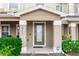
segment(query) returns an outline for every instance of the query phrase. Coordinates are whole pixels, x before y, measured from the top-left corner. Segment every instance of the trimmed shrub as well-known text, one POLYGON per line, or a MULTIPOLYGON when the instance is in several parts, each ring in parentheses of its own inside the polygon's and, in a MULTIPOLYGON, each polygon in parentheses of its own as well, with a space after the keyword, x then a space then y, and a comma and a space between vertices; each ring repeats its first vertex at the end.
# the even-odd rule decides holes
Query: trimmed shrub
POLYGON ((62 45, 62 49, 65 53, 69 53, 74 52, 75 53, 79 53, 79 40, 63 40, 62 45))
POLYGON ((20 55, 21 50, 22 46, 22 42, 20 38, 11 36, 2 36, 0 39, 0 55, 9 56, 15 56, 20 55))

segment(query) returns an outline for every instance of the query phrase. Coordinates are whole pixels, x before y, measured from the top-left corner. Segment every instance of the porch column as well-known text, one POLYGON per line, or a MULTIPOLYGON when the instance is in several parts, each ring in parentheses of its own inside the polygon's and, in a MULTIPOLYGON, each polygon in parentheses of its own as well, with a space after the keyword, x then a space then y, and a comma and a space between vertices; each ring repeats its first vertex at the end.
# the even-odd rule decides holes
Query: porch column
POLYGON ((0 38, 1 36, 1 20, 0 22, 0 38))
POLYGON ((54 35, 53 33, 54 36, 53 41, 54 39, 53 44, 53 52, 56 53, 61 53, 62 51, 62 44, 61 46, 62 42, 62 22, 58 20, 57 20, 53 22, 53 31, 54 35))
POLYGON ((75 23, 70 23, 71 33, 71 38, 72 40, 76 40, 77 38, 77 24, 75 23))
POLYGON ((22 40, 22 49, 21 53, 26 53, 27 51, 27 39, 26 35, 27 37, 26 32, 27 28, 27 24, 26 20, 20 20, 19 23, 20 28, 19 33, 20 31, 20 37, 22 40))

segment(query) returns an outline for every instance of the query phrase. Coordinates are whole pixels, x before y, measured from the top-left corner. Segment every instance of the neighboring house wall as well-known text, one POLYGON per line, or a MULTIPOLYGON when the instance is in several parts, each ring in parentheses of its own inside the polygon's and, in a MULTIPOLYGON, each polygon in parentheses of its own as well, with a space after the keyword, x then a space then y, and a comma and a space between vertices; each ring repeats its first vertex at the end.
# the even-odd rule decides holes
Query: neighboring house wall
MULTIPOLYGON (((44 4, 42 6, 48 7, 52 9, 56 10, 57 5, 59 9, 62 9, 62 11, 61 12, 69 14, 73 13, 71 14, 74 14, 75 13, 76 15, 79 14, 79 8, 78 8, 79 6, 79 3, 78 6, 76 5, 75 4, 73 3, 38 3, 40 4, 36 3, 17 3, 15 9, 13 5, 13 9, 11 6, 10 8, 10 4, 15 4, 13 3, 3 3, 1 4, 0 5, 0 12, 10 12, 8 13, 13 12, 17 12, 15 11, 19 12, 30 8, 35 7, 39 5, 44 4), (78 9, 78 14, 77 12, 77 9, 78 9), (76 8, 76 6, 77 6, 78 7, 76 8), (76 13, 74 12, 76 11, 76 13), (62 7, 61 8, 61 6, 62 6, 62 7)), ((59 11, 60 11, 61 10, 59 10, 59 11)))

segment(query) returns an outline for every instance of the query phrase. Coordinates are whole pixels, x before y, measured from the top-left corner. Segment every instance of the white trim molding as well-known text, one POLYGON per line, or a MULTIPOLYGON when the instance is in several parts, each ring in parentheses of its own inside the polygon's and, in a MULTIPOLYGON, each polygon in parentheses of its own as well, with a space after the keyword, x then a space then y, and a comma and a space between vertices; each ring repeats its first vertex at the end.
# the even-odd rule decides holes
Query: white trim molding
POLYGON ((76 27, 76 23, 70 23, 70 25, 68 26, 72 27, 76 27))
POLYGON ((26 23, 27 25, 26 20, 20 20, 19 23, 21 25, 26 25, 26 23))
POLYGON ((57 20, 53 22, 53 31, 54 35, 53 40, 54 41, 53 44, 54 42, 53 47, 53 52, 55 53, 59 53, 63 50, 61 49, 62 47, 62 21, 57 20))
POLYGON ((71 33, 71 39, 73 40, 77 40, 78 39, 77 34, 77 24, 75 23, 70 23, 70 25, 71 31, 70 29, 71 33))
POLYGON ((55 20, 54 23, 54 25, 61 25, 62 23, 63 22, 59 20, 55 20))
POLYGON ((18 32, 17 29, 19 25, 20 24, 16 24, 16 35, 18 35, 17 32, 18 32))

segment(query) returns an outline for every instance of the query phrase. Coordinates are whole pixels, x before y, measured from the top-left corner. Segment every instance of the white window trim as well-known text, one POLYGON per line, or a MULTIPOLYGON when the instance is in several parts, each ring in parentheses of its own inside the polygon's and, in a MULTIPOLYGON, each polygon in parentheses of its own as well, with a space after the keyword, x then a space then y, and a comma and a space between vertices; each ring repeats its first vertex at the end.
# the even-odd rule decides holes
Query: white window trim
POLYGON ((63 11, 62 8, 63 10, 63 6, 60 4, 56 4, 56 11, 57 10, 61 12, 63 11), (57 8, 58 6, 59 8, 58 10, 57 8))
POLYGON ((79 13, 79 7, 78 9, 79 5, 79 4, 75 6, 75 3, 74 5, 74 13, 77 14, 79 13), (75 9, 77 8, 77 10, 75 9), (76 10, 76 13, 75 11, 76 10))
POLYGON ((33 22, 33 48, 35 46, 39 46, 46 47, 46 22, 33 22), (34 24, 36 23, 44 23, 44 45, 35 45, 34 42, 34 24))
POLYGON ((8 36, 9 34, 10 36, 10 24, 1 24, 1 37, 2 35, 2 26, 8 26, 9 28, 8 36))
POLYGON ((16 37, 17 35, 17 26, 20 24, 16 24, 16 37))

